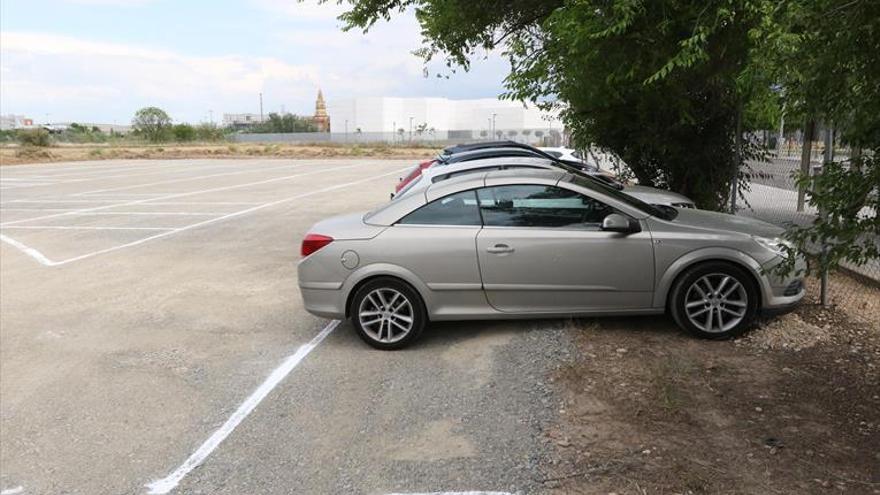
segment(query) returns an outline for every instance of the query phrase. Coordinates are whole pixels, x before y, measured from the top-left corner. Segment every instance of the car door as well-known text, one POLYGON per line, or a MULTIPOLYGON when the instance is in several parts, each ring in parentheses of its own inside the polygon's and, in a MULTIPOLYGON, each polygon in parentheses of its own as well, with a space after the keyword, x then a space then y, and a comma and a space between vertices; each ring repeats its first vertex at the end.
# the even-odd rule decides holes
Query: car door
POLYGON ((477 250, 484 290, 491 305, 499 311, 515 313, 596 312, 649 308, 652 302, 654 263, 652 241, 648 231, 626 234, 601 231, 602 220, 609 214, 620 212, 597 200, 572 190, 548 184, 517 184, 486 187, 477 191, 484 226, 477 236, 477 250))
POLYGON ((395 264, 405 269, 419 278, 432 293, 425 295, 432 317, 441 319, 448 315, 486 312, 486 301, 482 287, 475 247, 476 236, 482 226, 474 189, 437 198, 405 216, 381 234, 382 242, 380 259, 393 259, 395 264))

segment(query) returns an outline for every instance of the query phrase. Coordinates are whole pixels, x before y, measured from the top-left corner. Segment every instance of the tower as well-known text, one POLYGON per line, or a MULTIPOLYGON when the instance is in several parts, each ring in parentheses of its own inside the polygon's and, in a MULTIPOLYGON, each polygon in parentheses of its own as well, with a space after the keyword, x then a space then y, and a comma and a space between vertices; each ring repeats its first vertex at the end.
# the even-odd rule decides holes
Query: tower
POLYGON ((313 117, 313 121, 316 127, 318 132, 330 132, 330 119, 327 113, 324 98, 321 90, 319 89, 316 101, 315 114, 313 117))

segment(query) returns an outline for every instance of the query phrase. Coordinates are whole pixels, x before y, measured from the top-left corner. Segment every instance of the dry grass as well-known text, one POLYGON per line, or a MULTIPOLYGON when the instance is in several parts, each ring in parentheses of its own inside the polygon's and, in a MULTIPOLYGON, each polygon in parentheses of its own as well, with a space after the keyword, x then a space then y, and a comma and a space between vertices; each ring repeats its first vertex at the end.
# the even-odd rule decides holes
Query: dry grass
POLYGON ((299 159, 354 158, 423 159, 436 155, 438 148, 412 146, 402 147, 379 144, 372 145, 362 144, 319 144, 297 145, 276 143, 272 144, 250 143, 219 143, 215 144, 110 146, 97 144, 87 145, 62 145, 42 148, 13 146, 0 147, 0 165, 10 165, 67 161, 88 161, 110 159, 173 159, 196 158, 276 158, 299 159))
POLYGON ((562 397, 562 421, 546 433, 557 449, 542 481, 547 493, 591 495, 661 493, 696 494, 761 494, 880 493, 880 331, 879 327, 848 318, 841 308, 821 309, 809 304, 788 315, 769 320, 739 340, 716 342, 693 339, 657 317, 600 319, 567 325, 581 351, 576 361, 562 368, 553 380, 562 397))

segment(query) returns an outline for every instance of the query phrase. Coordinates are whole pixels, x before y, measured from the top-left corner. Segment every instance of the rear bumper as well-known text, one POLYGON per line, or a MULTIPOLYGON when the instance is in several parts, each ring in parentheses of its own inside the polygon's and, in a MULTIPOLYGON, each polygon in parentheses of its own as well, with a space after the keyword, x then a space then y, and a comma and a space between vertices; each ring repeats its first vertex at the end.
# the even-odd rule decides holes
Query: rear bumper
POLYGON ((343 297, 343 291, 336 289, 314 289, 299 287, 304 304, 305 309, 312 314, 323 318, 334 319, 345 319, 345 301, 343 297))

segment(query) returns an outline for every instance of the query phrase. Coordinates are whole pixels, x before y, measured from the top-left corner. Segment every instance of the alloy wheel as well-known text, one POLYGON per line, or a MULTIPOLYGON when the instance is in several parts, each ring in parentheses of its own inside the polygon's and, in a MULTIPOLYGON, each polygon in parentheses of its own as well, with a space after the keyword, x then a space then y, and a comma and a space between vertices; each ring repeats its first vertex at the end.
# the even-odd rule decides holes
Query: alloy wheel
POLYGON ((413 328, 414 320, 414 313, 412 305, 408 298, 398 291, 390 288, 378 288, 367 294, 363 299, 358 310, 358 316, 360 325, 366 334, 377 342, 386 343, 394 343, 406 337, 413 328))
POLYGON ((694 282, 688 290, 685 299, 685 311, 691 323, 702 331, 710 333, 720 333, 728 331, 737 326, 745 318, 748 307, 748 294, 743 285, 733 276, 722 273, 713 273, 701 277, 694 282))

